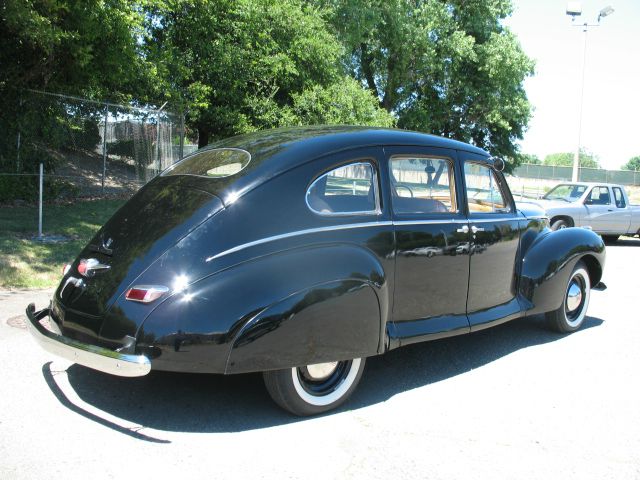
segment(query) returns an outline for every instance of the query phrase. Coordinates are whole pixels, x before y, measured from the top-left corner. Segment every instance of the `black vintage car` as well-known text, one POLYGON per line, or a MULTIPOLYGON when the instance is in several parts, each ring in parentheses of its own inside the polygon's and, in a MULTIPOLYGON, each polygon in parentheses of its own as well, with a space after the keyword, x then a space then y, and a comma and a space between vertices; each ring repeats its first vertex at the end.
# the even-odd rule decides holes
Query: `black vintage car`
POLYGON ((68 268, 48 308, 36 312, 33 303, 27 309, 30 331, 46 350, 91 368, 123 376, 143 376, 151 370, 229 374, 260 371, 271 396, 281 407, 301 416, 334 409, 352 393, 361 377, 366 358, 411 343, 477 331, 518 317, 545 312, 554 329, 564 333, 578 329, 584 321, 591 287, 600 284, 605 258, 603 239, 589 230, 573 228, 552 232, 542 210, 518 211, 501 171, 502 163, 482 150, 460 142, 408 131, 345 127, 317 127, 267 131, 224 140, 190 155, 147 184, 107 222, 68 268), (48 329, 39 321, 49 316, 48 329))

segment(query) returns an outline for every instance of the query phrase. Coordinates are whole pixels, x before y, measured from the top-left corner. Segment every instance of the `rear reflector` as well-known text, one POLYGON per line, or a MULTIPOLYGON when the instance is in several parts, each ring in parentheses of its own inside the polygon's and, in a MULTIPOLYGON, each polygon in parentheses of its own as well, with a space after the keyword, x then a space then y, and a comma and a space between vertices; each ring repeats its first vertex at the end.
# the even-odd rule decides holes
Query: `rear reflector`
POLYGON ((157 285, 145 286, 135 286, 126 292, 125 297, 127 300, 145 303, 149 303, 155 301, 166 293, 170 291, 168 287, 157 285))

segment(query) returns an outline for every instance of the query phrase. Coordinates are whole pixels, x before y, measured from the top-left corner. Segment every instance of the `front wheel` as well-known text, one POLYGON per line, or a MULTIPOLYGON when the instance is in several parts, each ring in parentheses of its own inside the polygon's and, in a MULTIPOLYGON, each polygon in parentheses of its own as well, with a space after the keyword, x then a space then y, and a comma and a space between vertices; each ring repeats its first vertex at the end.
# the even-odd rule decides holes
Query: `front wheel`
POLYGON ((559 332, 564 333, 572 332, 580 328, 584 320, 588 306, 590 297, 590 280, 588 272, 584 263, 580 262, 576 265, 569 279, 564 295, 562 305, 556 310, 545 314, 550 327, 559 332))
POLYGON ((303 416, 313 415, 334 409, 343 403, 352 394, 360 380, 364 369, 365 358, 357 358, 350 360, 321 363, 288 369, 264 372, 263 376, 266 388, 273 400, 282 408, 296 415, 303 416))
POLYGON ((570 226, 568 222, 567 221, 562 219, 559 219, 554 221, 551 225, 551 230, 558 230, 567 228, 570 226))

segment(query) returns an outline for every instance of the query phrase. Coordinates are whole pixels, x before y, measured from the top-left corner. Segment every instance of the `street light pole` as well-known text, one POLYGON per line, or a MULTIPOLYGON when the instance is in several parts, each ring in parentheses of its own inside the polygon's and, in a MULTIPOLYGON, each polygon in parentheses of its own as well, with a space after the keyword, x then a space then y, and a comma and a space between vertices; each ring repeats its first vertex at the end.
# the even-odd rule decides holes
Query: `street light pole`
MULTIPOLYGON (((587 35, 589 27, 599 27, 601 19, 611 14, 615 11, 611 6, 607 6, 600 11, 597 19, 597 23, 591 24, 585 23, 581 25, 572 25, 583 28, 584 37, 581 82, 581 89, 579 103, 578 134, 577 143, 577 147, 574 154, 572 173, 572 181, 577 183, 579 175, 579 168, 581 145, 581 135, 584 97, 585 83, 585 78, 587 51, 587 35)), ((572 23, 576 17, 581 15, 582 9, 580 2, 569 2, 567 6, 566 14, 572 17, 572 23)))

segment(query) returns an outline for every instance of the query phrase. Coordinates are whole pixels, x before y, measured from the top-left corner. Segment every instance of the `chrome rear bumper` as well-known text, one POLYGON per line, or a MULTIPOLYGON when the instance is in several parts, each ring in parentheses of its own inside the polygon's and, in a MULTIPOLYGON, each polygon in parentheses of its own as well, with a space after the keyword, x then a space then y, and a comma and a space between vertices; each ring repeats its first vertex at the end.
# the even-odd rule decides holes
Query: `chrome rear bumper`
POLYGON ((149 373, 151 369, 151 362, 146 356, 126 354, 121 353, 101 347, 81 342, 49 330, 41 324, 40 320, 50 315, 50 309, 47 308, 36 312, 34 304, 30 304, 26 310, 28 330, 44 350, 68 360, 93 369, 118 376, 129 377, 143 376, 149 373))

